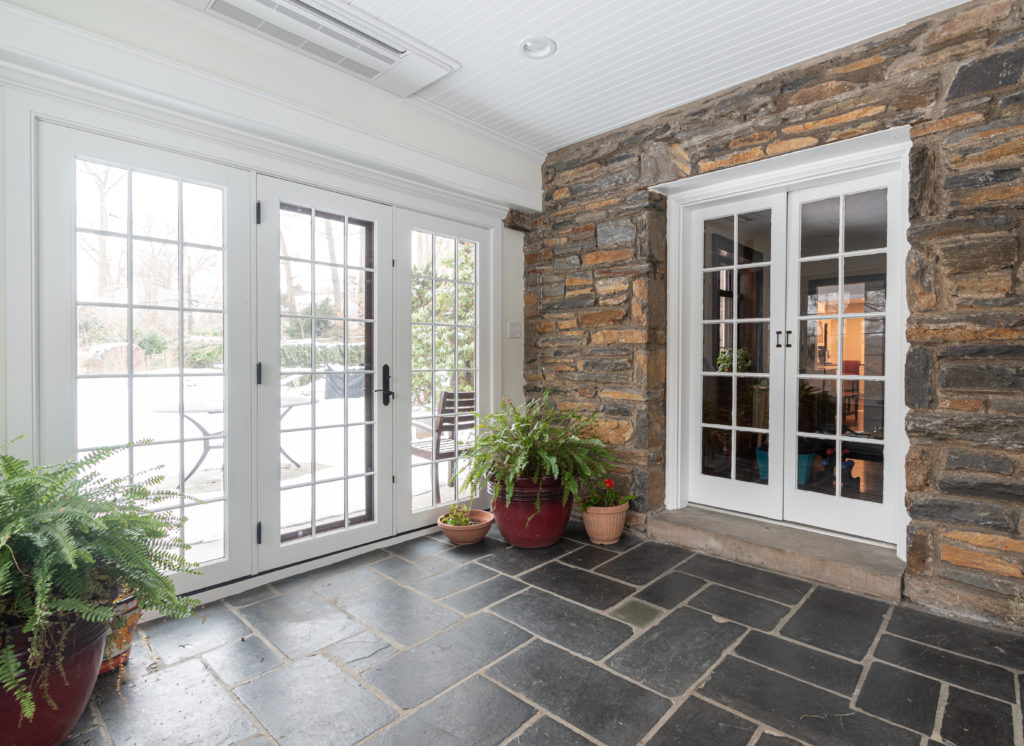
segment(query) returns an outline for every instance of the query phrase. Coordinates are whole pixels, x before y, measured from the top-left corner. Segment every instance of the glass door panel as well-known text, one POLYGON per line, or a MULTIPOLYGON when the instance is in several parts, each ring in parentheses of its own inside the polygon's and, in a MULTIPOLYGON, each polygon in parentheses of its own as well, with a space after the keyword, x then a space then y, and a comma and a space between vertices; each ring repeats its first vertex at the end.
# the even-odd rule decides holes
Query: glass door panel
POLYGON ((398 349, 410 348, 411 356, 396 369, 398 413, 404 425, 397 478, 399 531, 431 523, 453 502, 473 499, 460 472, 465 463, 460 454, 472 443, 477 415, 487 401, 480 374, 482 316, 478 304, 487 255, 487 232, 471 226, 412 213, 402 213, 399 225, 397 268, 398 287, 409 289, 408 293, 398 292, 397 317, 398 349))
POLYGON ((383 388, 383 370, 389 358, 390 343, 385 332, 391 282, 389 233, 390 209, 307 187, 261 177, 258 186, 264 217, 259 233, 262 284, 260 324, 260 397, 262 470, 259 519, 261 523, 260 567, 265 569, 391 535, 391 462, 380 457, 389 453, 390 411, 374 390, 383 388))
POLYGON ((784 255, 783 200, 778 199, 734 204, 699 211, 694 226, 698 245, 702 246, 701 295, 695 302, 699 313, 700 382, 697 393, 699 428, 690 444, 695 444, 702 503, 781 518, 780 492, 770 474, 781 467, 769 438, 773 412, 781 406, 782 391, 771 384, 774 367, 781 364, 781 342, 776 349, 771 329, 781 329, 782 304, 772 302, 783 293, 784 272, 773 272, 774 257, 784 255))
POLYGON ((252 570, 244 536, 249 519, 249 412, 243 401, 249 394, 245 357, 251 325, 244 308, 249 289, 237 280, 248 273, 248 177, 243 172, 162 151, 56 127, 43 127, 43 187, 52 198, 40 242, 48 272, 41 289, 43 366, 53 380, 43 401, 43 457, 48 460, 86 454, 98 447, 130 444, 127 449, 99 466, 109 476, 163 477, 159 487, 184 493, 155 507, 184 520, 178 534, 192 546, 184 552, 185 559, 200 564, 200 575, 177 578, 181 592, 215 584, 252 570), (65 317, 75 319, 72 344, 66 347, 60 342, 65 317), (71 429, 47 429, 69 414, 75 419, 71 429), (69 247, 62 236, 75 236, 69 247))

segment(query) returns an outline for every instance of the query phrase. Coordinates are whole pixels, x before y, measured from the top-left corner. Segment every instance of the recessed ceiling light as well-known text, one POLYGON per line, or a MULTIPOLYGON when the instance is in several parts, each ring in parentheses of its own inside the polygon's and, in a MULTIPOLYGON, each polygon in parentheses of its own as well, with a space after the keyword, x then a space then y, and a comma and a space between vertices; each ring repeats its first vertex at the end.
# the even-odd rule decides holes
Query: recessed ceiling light
POLYGON ((526 38, 520 43, 519 48, 520 53, 528 58, 539 59, 549 57, 554 54, 557 48, 556 42, 548 37, 540 36, 526 38))

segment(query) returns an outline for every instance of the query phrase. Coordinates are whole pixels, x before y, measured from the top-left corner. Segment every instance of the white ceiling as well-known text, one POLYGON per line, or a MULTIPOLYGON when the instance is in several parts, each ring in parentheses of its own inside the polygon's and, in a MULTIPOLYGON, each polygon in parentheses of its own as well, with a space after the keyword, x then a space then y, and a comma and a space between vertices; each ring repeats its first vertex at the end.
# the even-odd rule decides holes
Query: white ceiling
MULTIPOLYGON (((528 148, 545 153, 798 62, 878 34, 930 14, 961 4, 960 0, 588 0, 353 0, 349 3, 459 61, 462 68, 419 92, 416 96, 528 148), (520 40, 535 35, 547 35, 558 43, 558 53, 546 60, 528 59, 517 54, 520 40)), ((330 0, 340 6, 350 0, 330 0)))

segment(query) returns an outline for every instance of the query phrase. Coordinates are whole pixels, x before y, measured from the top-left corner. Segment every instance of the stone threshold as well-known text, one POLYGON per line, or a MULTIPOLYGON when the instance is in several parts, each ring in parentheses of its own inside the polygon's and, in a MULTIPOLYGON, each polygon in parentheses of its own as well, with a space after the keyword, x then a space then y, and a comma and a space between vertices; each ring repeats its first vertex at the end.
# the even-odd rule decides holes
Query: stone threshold
POLYGON ((892 550, 838 537, 816 533, 740 515, 728 514, 690 505, 682 509, 666 511, 647 517, 647 535, 649 539, 676 545, 709 555, 810 580, 837 588, 893 602, 900 602, 905 564, 892 550))

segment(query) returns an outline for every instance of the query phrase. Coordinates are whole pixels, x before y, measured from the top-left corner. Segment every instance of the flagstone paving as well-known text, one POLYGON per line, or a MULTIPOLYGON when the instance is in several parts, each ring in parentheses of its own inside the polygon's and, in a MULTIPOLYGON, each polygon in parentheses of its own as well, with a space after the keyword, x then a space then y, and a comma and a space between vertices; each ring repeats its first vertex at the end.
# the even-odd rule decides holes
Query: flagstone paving
POLYGON ((118 692, 112 675, 103 676, 68 744, 383 744, 421 746, 504 744, 699 744, 734 746, 869 744, 1022 746, 1021 683, 1024 677, 1024 636, 863 597, 628 535, 617 546, 596 548, 574 522, 559 545, 535 551, 505 546, 496 531, 475 547, 453 547, 439 535, 416 539, 209 604, 187 620, 162 620, 142 626, 118 692))

